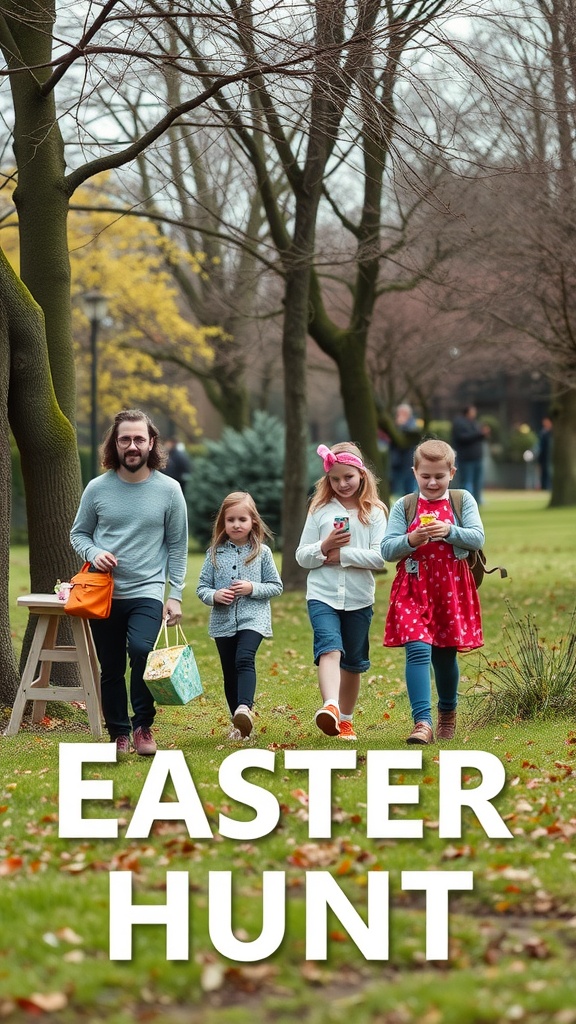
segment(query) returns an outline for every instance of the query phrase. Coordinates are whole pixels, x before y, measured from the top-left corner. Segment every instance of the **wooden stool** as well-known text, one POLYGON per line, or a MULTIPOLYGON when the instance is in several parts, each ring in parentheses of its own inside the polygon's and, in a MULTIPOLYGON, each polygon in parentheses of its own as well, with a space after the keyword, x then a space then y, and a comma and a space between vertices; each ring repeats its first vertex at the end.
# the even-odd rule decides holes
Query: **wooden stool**
POLYGON ((99 738, 102 734, 99 683, 99 669, 94 645, 88 621, 74 616, 67 617, 73 632, 74 646, 57 646, 58 624, 65 613, 65 605, 56 594, 32 594, 18 597, 18 604, 29 608, 30 612, 39 616, 26 663, 16 696, 9 724, 5 732, 6 736, 15 735, 19 730, 27 700, 35 702, 31 721, 38 724, 45 715, 47 701, 54 700, 66 702, 79 701, 85 702, 92 735, 99 738), (49 685, 52 662, 73 662, 78 664, 81 685, 72 687, 49 685), (34 678, 38 662, 40 666, 39 675, 34 678))

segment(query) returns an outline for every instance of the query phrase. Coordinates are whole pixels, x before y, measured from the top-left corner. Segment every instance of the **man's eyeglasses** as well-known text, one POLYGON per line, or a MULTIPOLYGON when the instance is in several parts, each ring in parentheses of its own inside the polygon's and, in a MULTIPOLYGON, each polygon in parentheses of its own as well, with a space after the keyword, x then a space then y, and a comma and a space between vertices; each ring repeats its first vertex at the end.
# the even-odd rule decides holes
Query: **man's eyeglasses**
POLYGON ((117 437, 116 442, 118 446, 123 449, 127 449, 133 444, 140 449, 148 445, 150 439, 140 436, 133 437, 122 435, 124 436, 117 437))

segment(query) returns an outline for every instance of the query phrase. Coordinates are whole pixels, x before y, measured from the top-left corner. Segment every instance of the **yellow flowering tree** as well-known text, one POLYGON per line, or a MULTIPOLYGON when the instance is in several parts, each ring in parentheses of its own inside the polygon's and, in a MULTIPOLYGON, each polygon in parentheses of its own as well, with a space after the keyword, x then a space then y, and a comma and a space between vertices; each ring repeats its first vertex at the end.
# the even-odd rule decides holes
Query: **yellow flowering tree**
MULTIPOLYGON (((141 218, 115 216, 105 213, 73 211, 70 216, 69 231, 72 280, 74 349, 76 356, 78 397, 77 418, 80 425, 88 419, 90 362, 86 357, 89 327, 81 302, 82 293, 96 288, 108 298, 108 313, 99 335, 97 392, 99 424, 105 428, 119 407, 140 405, 163 412, 189 437, 197 431, 196 411, 190 396, 190 375, 174 372, 172 364, 174 356, 207 372, 212 361, 212 341, 222 333, 217 328, 197 327, 186 318, 174 278, 165 265, 167 257, 174 258, 173 243, 163 237, 152 224, 141 218)), ((178 259, 188 264, 191 273, 204 274, 201 258, 179 250, 178 259)))

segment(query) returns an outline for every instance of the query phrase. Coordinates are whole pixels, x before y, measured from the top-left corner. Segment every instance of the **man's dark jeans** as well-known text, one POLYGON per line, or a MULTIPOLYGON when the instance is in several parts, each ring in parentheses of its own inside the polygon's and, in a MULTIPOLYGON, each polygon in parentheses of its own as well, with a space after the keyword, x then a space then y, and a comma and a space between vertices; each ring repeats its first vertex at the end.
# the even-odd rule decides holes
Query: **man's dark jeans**
POLYGON ((132 728, 151 726, 155 716, 154 700, 143 679, 147 656, 153 647, 162 623, 163 604, 159 600, 147 598, 113 599, 111 613, 108 619, 91 620, 91 627, 101 670, 101 692, 102 706, 106 727, 112 741, 121 735, 129 735, 132 728), (128 709, 128 698, 125 680, 127 655, 130 663, 130 698, 133 714, 131 726, 128 709))

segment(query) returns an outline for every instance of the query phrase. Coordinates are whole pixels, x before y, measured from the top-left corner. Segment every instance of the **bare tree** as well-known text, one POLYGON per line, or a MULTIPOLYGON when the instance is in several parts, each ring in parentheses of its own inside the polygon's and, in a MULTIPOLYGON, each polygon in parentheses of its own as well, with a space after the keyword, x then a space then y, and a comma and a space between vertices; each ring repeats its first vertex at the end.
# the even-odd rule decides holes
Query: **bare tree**
MULTIPOLYGON (((4 121, 13 143, 15 166, 4 170, 6 176, 17 176, 14 200, 18 216, 21 267, 19 280, 5 262, 0 263, 0 292, 4 308, 2 325, 3 365, 12 367, 4 398, 4 421, 9 421, 21 454, 29 528, 31 586, 34 591, 50 592, 56 579, 72 572, 76 564, 67 537, 80 493, 80 472, 75 437, 75 386, 71 323, 70 276, 67 241, 68 206, 78 187, 100 172, 127 166, 160 140, 178 120, 200 108, 221 88, 244 88, 243 83, 308 67, 318 53, 296 40, 273 46, 274 33, 267 22, 261 27, 277 57, 257 65, 240 62, 228 46, 214 49, 213 41, 219 31, 226 37, 231 15, 218 5, 171 4, 170 17, 185 35, 187 26, 202 25, 207 67, 213 70, 210 83, 191 67, 187 55, 167 48, 164 27, 168 16, 163 6, 145 2, 134 6, 114 0, 57 10, 55 0, 7 2, 0 17, 0 48, 7 63, 2 75, 11 95, 4 94, 4 121), (96 98, 100 90, 115 95, 118 107, 129 105, 146 80, 154 116, 148 129, 135 141, 124 139, 102 120, 96 98), (168 109, 154 97, 153 85, 166 63, 191 73, 186 98, 168 109)), ((8 692, 15 688, 14 657, 6 621, 0 631, 0 675, 8 692)), ((2 594, 0 612, 7 610, 8 547, 5 535, 0 556, 2 594)), ((0 439, 3 462, 7 461, 8 431, 0 439)), ((1 519, 7 522, 9 509, 6 493, 1 519)))
MULTIPOLYGON (((504 12, 488 34, 479 34, 474 44, 481 48, 487 69, 498 81, 498 95, 479 89, 471 101, 468 122, 460 137, 460 151, 473 169, 467 192, 466 215, 470 244, 457 269, 452 267, 453 283, 460 279, 460 310, 467 313, 470 333, 484 339, 484 344, 514 352, 520 366, 536 367, 552 383, 555 430, 552 506, 576 505, 576 267, 574 257, 576 237, 576 77, 575 26, 573 5, 562 0, 524 1, 512 15, 504 12), (471 144, 470 128, 481 123, 487 127, 471 144)), ((505 350, 497 358, 507 359, 505 350)))

